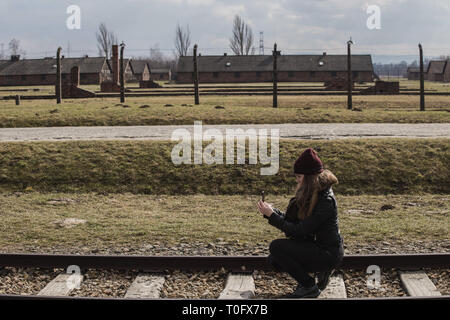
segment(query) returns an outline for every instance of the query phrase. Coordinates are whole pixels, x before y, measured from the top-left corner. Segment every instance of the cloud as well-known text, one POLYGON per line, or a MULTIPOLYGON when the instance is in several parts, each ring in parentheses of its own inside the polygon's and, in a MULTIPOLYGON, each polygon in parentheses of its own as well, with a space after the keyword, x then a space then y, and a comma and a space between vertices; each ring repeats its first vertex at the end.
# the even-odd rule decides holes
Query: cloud
POLYGON ((242 15, 245 11, 245 6, 241 4, 242 5, 225 5, 221 3, 217 3, 213 8, 212 11, 213 15, 217 16, 218 17, 222 17, 228 20, 228 21, 232 21, 235 15, 238 14, 242 15))
MULTIPOLYGON (((179 5, 184 4, 190 6, 207 6, 211 5, 215 3, 215 0, 155 0, 162 3, 178 4, 179 5)), ((146 1, 144 0, 133 0, 136 1, 146 1)))
POLYGON ((277 42, 281 50, 292 49, 290 53, 307 52, 345 52, 345 43, 351 35, 355 41, 354 52, 415 54, 420 41, 428 55, 450 54, 448 39, 450 4, 448 0, 301 0, 125 0, 121 1, 99 0, 80 0, 74 1, 81 7, 82 19, 82 30, 70 31, 65 28, 67 6, 74 4, 73 0, 0 0, 0 17, 3 26, 0 30, 0 41, 6 44, 14 37, 20 40, 29 58, 43 56, 45 51, 52 52, 59 45, 67 46, 69 41, 74 55, 87 51, 91 55, 98 53, 95 36, 99 23, 104 22, 125 41, 130 54, 139 53, 145 55, 152 44, 159 43, 162 51, 168 53, 172 52, 175 27, 178 22, 183 25, 189 24, 192 34, 192 41, 209 50, 203 54, 220 54, 227 48, 234 15, 238 14, 252 27, 255 38, 255 46, 258 47, 258 33, 263 30, 266 49, 277 42), (368 16, 366 9, 368 4, 381 6, 381 30, 369 30, 366 24, 368 16))

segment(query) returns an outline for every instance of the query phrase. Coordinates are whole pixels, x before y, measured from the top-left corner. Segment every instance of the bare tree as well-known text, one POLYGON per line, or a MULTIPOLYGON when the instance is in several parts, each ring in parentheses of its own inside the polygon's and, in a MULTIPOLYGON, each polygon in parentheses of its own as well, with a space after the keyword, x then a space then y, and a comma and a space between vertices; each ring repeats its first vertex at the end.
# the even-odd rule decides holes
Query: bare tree
POLYGON ((20 41, 16 39, 12 39, 9 43, 9 50, 11 55, 19 55, 21 51, 20 48, 20 41))
POLYGON ((233 34, 230 40, 230 47, 236 55, 245 55, 254 54, 255 48, 254 50, 253 43, 254 39, 252 30, 250 26, 246 24, 240 16, 236 15, 234 19, 232 32, 233 34))
POLYGON ((157 44, 150 48, 150 61, 153 67, 154 66, 160 66, 164 65, 165 61, 165 58, 163 54, 160 49, 158 44, 157 44))
POLYGON ((111 49, 112 45, 114 45, 118 44, 118 39, 116 35, 106 27, 105 23, 101 23, 99 26, 99 30, 96 34, 98 45, 99 54, 104 56, 108 59, 110 58, 111 54, 111 49))
POLYGON ((4 47, 4 43, 1 43, 0 46, 1 47, 0 52, 0 60, 1 60, 5 58, 4 47))
POLYGON ((188 52, 191 42, 191 35, 189 25, 187 25, 183 28, 178 23, 176 28, 175 35, 175 53, 177 57, 184 56, 186 56, 188 52))

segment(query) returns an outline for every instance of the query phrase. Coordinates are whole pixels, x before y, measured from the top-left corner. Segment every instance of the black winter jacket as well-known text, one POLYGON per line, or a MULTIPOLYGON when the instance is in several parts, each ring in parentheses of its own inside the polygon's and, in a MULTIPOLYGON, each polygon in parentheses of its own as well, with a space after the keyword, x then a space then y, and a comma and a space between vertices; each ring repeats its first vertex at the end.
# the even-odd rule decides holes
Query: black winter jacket
POLYGON ((294 197, 290 201, 285 213, 275 208, 271 216, 267 218, 269 223, 284 232, 286 237, 294 239, 304 239, 313 241, 319 246, 323 248, 339 248, 342 244, 342 239, 339 230, 337 212, 337 203, 331 187, 330 187, 318 193, 318 201, 310 216, 301 221, 297 217, 298 208, 294 197))

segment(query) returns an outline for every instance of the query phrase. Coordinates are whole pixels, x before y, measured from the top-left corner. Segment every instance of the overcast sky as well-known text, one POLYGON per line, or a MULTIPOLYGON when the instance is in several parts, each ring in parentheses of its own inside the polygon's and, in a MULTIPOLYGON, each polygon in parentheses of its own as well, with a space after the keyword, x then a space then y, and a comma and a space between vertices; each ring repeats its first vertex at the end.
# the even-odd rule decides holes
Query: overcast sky
POLYGON ((259 32, 264 31, 265 54, 269 53, 275 41, 283 54, 310 53, 346 53, 346 42, 351 36, 355 43, 353 53, 369 53, 375 55, 417 55, 417 44, 422 42, 426 56, 437 56, 450 53, 450 0, 257 0, 247 1, 225 0, 30 0, 0 0, 0 43, 4 43, 5 54, 9 54, 8 43, 13 38, 19 39, 27 58, 55 55, 57 46, 62 46, 66 54, 70 42, 70 57, 83 55, 98 56, 95 36, 99 23, 103 22, 118 35, 119 40, 126 43, 126 55, 131 56, 149 56, 149 48, 158 46, 165 55, 172 55, 174 44, 174 32, 177 23, 190 26, 193 42, 198 43, 201 54, 214 54, 231 53, 229 46, 233 17, 238 13, 251 27, 255 37, 255 50, 259 54, 259 32), (69 5, 78 5, 81 10, 81 30, 69 30, 65 24, 70 15, 65 12, 69 5), (370 15, 366 11, 368 5, 379 5, 381 12, 381 29, 370 30, 366 24, 370 15))

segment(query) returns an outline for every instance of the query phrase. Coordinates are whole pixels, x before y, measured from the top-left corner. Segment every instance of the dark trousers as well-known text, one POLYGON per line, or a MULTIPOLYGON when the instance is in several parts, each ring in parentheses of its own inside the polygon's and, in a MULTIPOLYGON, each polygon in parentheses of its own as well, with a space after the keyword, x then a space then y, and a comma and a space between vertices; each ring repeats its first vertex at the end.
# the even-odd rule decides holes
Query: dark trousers
POLYGON ((343 247, 337 248, 323 249, 312 242, 287 239, 277 239, 272 241, 269 248, 270 254, 268 258, 271 265, 278 271, 282 271, 286 272, 294 278, 300 284, 306 287, 312 287, 315 283, 315 279, 308 275, 308 272, 317 272, 330 270, 336 267, 342 261, 343 253, 343 247))

